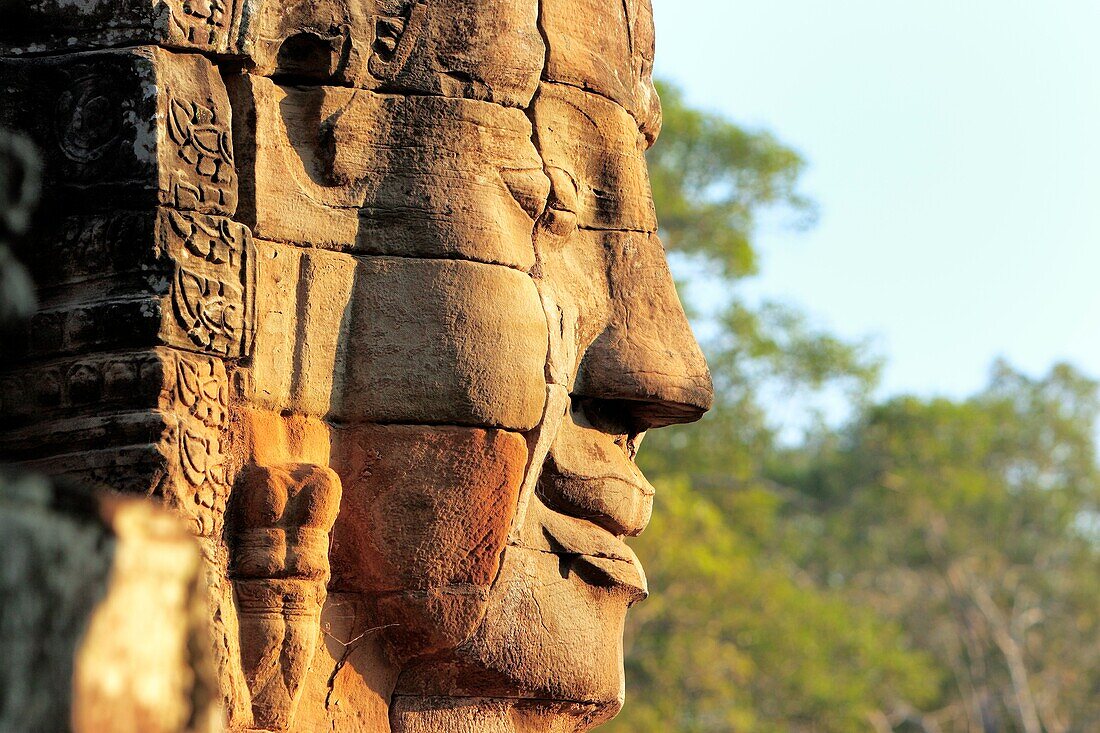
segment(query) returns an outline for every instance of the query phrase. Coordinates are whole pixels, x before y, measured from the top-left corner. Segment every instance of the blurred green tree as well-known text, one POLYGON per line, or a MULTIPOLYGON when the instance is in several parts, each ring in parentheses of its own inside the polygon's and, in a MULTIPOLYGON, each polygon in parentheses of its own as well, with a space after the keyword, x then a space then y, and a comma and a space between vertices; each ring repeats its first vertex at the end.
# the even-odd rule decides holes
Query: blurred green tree
POLYGON ((894 709, 889 717, 896 724, 907 718, 913 730, 1053 733, 1100 730, 1100 647, 1100 620, 1096 610, 1100 605, 1100 481, 1095 452, 1095 430, 1099 404, 1096 383, 1064 363, 1035 380, 999 361, 987 389, 966 400, 896 398, 865 410, 847 431, 791 453, 782 461, 787 485, 799 487, 802 503, 790 503, 783 527, 795 539, 786 546, 802 548, 792 559, 821 585, 837 589, 854 604, 874 608, 904 629, 908 644, 929 653, 942 673, 940 691, 926 708, 913 700, 894 709))
POLYGON ((802 224, 812 216, 812 205, 796 191, 802 158, 767 133, 747 131, 719 116, 689 108, 677 88, 660 85, 665 113, 664 133, 648 159, 666 248, 690 269, 706 271, 724 300, 695 319, 716 383, 716 406, 700 425, 658 431, 647 438, 641 464, 659 489, 652 527, 635 543, 656 594, 631 613, 627 635, 628 706, 606 730, 769 733, 781 731, 839 733, 858 730, 901 691, 907 700, 926 701, 938 690, 937 672, 921 654, 906 649, 899 629, 867 609, 854 608, 839 594, 819 588, 789 560, 785 534, 777 526, 784 490, 768 478, 768 461, 779 449, 762 400, 777 389, 788 395, 838 388, 853 402, 859 402, 874 383, 879 368, 864 344, 849 344, 815 328, 796 310, 773 303, 755 304, 741 299, 733 285, 756 271, 755 224, 768 209, 787 209, 802 224))
POLYGON ((607 731, 778 733, 1086 733, 1100 728, 1100 502, 1095 437, 1100 404, 1097 383, 1065 364, 1033 379, 1003 363, 995 364, 989 386, 968 400, 899 397, 877 404, 870 399, 880 365, 865 343, 848 343, 814 326, 804 314, 784 305, 747 301, 735 285, 757 271, 756 224, 771 209, 793 212, 798 223, 812 220, 812 206, 796 189, 804 161, 775 138, 689 107, 677 89, 662 84, 666 129, 649 158, 662 231, 672 261, 689 274, 686 302, 702 285, 715 304, 697 304, 693 318, 715 377, 716 406, 698 425, 657 431, 647 439, 639 460, 659 490, 651 529, 634 543, 646 567, 655 595, 630 613, 627 632, 628 705, 607 731), (800 441, 780 440, 767 408, 778 398, 808 404, 829 391, 850 407, 850 421, 841 429, 817 420, 800 441))

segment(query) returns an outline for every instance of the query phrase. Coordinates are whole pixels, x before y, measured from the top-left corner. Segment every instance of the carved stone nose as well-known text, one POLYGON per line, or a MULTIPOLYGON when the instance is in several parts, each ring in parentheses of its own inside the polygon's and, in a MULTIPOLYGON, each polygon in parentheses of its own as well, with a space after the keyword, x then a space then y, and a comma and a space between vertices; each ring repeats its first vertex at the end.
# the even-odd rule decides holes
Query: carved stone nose
POLYGON ((666 262, 664 249, 656 235, 634 232, 607 232, 604 237, 611 294, 611 317, 607 327, 588 348, 582 358, 574 392, 578 397, 615 402, 628 414, 636 432, 659 427, 698 420, 710 407, 713 401, 712 380, 701 350, 691 331, 666 262))

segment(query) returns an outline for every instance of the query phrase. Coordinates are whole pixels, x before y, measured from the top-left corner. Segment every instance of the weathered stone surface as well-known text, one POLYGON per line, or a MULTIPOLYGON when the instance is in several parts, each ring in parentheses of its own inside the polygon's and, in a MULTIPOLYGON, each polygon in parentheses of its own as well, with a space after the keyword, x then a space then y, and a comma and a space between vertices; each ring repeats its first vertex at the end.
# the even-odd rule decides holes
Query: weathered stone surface
POLYGON ((333 557, 336 568, 333 585, 342 590, 378 593, 456 585, 489 586, 496 573, 528 458, 524 439, 515 433, 458 427, 374 425, 338 430, 334 437, 334 463, 348 488, 334 535, 333 557))
POLYGON ((45 202, 63 211, 100 211, 104 207, 144 209, 159 205, 216 214, 231 214, 236 210, 237 177, 233 162, 230 109, 223 84, 214 65, 201 55, 172 53, 152 46, 41 58, 0 59, 0 78, 5 95, 21 102, 0 107, 0 122, 33 137, 45 160, 45 202))
POLYGON ((408 668, 398 684, 396 694, 461 697, 494 697, 511 696, 528 699, 590 701, 607 719, 614 715, 622 704, 623 678, 621 652, 622 622, 626 610, 636 597, 635 592, 614 585, 592 582, 582 556, 563 557, 558 554, 509 546, 482 621, 473 638, 455 651, 451 661, 433 660, 408 668))
POLYGON ((613 307, 607 253, 603 243, 608 233, 597 230, 578 230, 574 228, 565 236, 548 235, 543 241, 540 252, 544 275, 538 283, 551 333, 548 364, 548 381, 573 391, 581 357, 611 322, 613 307))
POLYGON ((5 22, 0 33, 0 53, 15 55, 87 50, 98 48, 152 44, 168 47, 208 52, 227 52, 239 19, 243 0, 22 0, 3 5, 5 22))
POLYGON ((365 594, 382 638, 393 653, 401 659, 452 648, 469 637, 481 617, 500 563, 529 456, 525 441, 514 433, 450 427, 374 426, 339 431, 334 438, 334 464, 349 487, 333 537, 334 588, 365 594))
POLYGON ((401 0, 252 0, 248 5, 248 20, 235 40, 236 49, 248 57, 256 74, 354 86, 367 84, 365 69, 374 41, 375 26, 386 11, 382 6, 392 6, 395 12, 401 0))
POLYGON ((202 566, 209 605, 208 617, 211 634, 213 638, 212 655, 222 704, 226 714, 229 730, 251 729, 253 722, 250 693, 242 664, 241 636, 233 584, 228 575, 228 548, 223 535, 210 537, 200 537, 199 544, 203 559, 202 566))
POLYGON ((10 372, 0 379, 0 454, 41 470, 101 488, 157 496, 190 521, 196 534, 219 533, 228 490, 222 441, 229 417, 227 376, 221 360, 165 349, 148 351, 103 354, 48 363, 10 372))
POLYGON ((363 1, 337 0, 309 1, 259 0, 250 5, 249 21, 239 41, 239 50, 249 56, 258 74, 343 84, 361 88, 475 99, 523 108, 530 101, 543 68, 545 49, 537 27, 537 2, 533 0, 485 0, 475 4, 460 0, 371 0, 363 1))
POLYGON ((611 230, 656 231, 656 222, 644 154, 645 142, 633 118, 620 106, 599 95, 560 84, 543 83, 532 107, 536 135, 545 164, 564 173, 560 185, 555 187, 558 210, 575 213, 579 227, 611 230))
POLYGON ((249 230, 228 218, 164 208, 140 212, 120 211, 105 215, 77 215, 46 225, 19 249, 41 288, 41 307, 26 329, 23 344, 12 344, 13 352, 37 357, 92 350, 161 344, 226 357, 246 355, 252 343, 255 254, 249 230))
POLYGON ((307 677, 295 717, 298 730, 328 730, 361 732, 388 731, 390 697, 397 675, 384 650, 377 642, 382 629, 360 594, 329 592, 321 619, 321 638, 307 677))
POLYGON ((549 43, 545 76, 547 80, 591 91, 615 102, 633 115, 651 145, 660 131, 661 119, 660 103, 652 81, 654 36, 651 0, 544 0, 540 5, 540 20, 549 43))
POLYGON ((450 733, 577 733, 588 730, 605 721, 609 716, 600 713, 596 705, 572 702, 528 701, 517 703, 510 701, 479 698, 427 697, 400 695, 394 699, 392 722, 393 733, 436 733, 441 730, 450 733))
POLYGON ((546 324, 535 287, 528 276, 509 268, 461 261, 352 256, 259 242, 258 331, 253 365, 254 405, 320 416, 341 422, 448 423, 526 430, 534 426, 541 415, 545 389, 546 324))
POLYGON ((583 517, 618 536, 641 534, 651 517, 654 490, 633 461, 637 438, 618 439, 613 435, 592 425, 582 409, 577 409, 562 423, 543 469, 539 487, 540 496, 549 506, 565 514, 583 517))
POLYGON ((711 406, 712 390, 710 374, 679 301, 660 240, 656 236, 629 232, 606 232, 599 236, 606 254, 612 305, 610 324, 584 352, 574 390, 577 395, 598 400, 621 400, 635 405, 631 412, 635 432, 699 418, 711 406))
POLYGON ((251 695, 254 724, 268 730, 288 731, 293 722, 303 682, 316 647, 320 617, 329 576, 329 532, 338 512, 341 490, 339 477, 328 467, 306 464, 271 466, 251 464, 238 473, 234 494, 235 501, 230 568, 238 601, 242 662, 251 695))
POLYGON ((400 13, 381 20, 377 27, 374 55, 370 58, 369 71, 387 90, 435 94, 484 100, 508 106, 525 107, 531 99, 544 65, 545 49, 537 24, 538 2, 534 0, 488 0, 475 4, 460 0, 427 0, 405 3, 400 13))
POLYGON ((535 263, 531 239, 533 219, 541 211, 548 188, 540 159, 531 143, 531 125, 522 112, 482 102, 421 96, 384 95, 333 87, 290 88, 277 86, 267 79, 247 76, 231 80, 240 168, 244 179, 240 217, 261 238, 371 254, 468 259, 528 269, 535 263))
POLYGON ((210 658, 207 603, 202 585, 200 555, 196 544, 171 516, 141 501, 98 496, 73 488, 52 486, 43 477, 0 475, 0 537, 6 568, 0 579, 4 601, 0 606, 0 643, 5 662, 0 668, 0 729, 39 732, 71 730, 81 733, 109 730, 124 733, 214 733, 225 729, 219 690, 210 658))

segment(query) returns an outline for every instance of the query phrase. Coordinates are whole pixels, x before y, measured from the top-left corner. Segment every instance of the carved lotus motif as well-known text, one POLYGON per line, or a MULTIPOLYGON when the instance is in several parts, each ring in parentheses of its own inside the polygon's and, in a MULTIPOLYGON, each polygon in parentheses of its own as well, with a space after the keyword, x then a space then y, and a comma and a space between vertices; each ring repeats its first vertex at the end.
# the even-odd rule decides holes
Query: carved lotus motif
POLYGON ((213 278, 178 267, 172 297, 174 309, 189 338, 195 345, 216 353, 228 353, 239 338, 239 334, 243 326, 243 314, 239 305, 241 298, 238 288, 213 278))
POLYGON ((186 359, 180 359, 178 365, 177 395, 180 402, 189 409, 190 414, 207 426, 214 427, 223 424, 227 415, 227 387, 223 377, 214 367, 212 361, 196 362, 186 359))
POLYGON ((169 132, 172 139, 179 147, 178 155, 200 175, 216 183, 224 183, 223 174, 227 169, 231 172, 233 162, 231 137, 227 129, 215 119, 215 114, 212 109, 193 101, 187 103, 173 98, 169 106, 169 132))

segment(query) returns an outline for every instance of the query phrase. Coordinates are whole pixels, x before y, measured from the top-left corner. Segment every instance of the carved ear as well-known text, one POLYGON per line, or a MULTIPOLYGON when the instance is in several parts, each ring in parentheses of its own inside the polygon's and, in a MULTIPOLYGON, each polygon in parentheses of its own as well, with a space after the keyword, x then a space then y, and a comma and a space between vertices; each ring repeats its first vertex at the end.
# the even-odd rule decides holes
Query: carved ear
POLYGON ((372 51, 368 64, 368 71, 380 81, 387 82, 392 81, 406 66, 425 25, 428 11, 426 4, 421 0, 408 3, 399 14, 381 16, 377 19, 375 27, 375 39, 372 45, 372 51))

